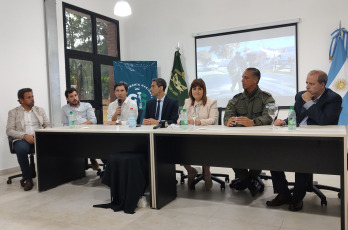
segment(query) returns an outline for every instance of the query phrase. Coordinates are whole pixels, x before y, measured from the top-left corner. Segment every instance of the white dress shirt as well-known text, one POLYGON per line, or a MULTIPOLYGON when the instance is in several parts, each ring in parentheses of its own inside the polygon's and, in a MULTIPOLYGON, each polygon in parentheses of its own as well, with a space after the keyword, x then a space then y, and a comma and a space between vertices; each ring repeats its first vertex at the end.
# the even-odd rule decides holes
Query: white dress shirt
POLYGON ((31 135, 34 134, 34 130, 36 129, 40 129, 40 124, 38 119, 32 109, 29 112, 27 111, 22 107, 24 111, 24 130, 25 134, 31 135))
MULTIPOLYGON (((128 120, 131 107, 136 113, 136 119, 138 115, 138 112, 137 103, 127 97, 125 101, 123 103, 121 107, 121 113, 117 118, 118 121, 121 121, 121 124, 124 125, 128 124, 128 120)), ((112 121, 112 117, 118 107, 118 103, 117 98, 114 102, 110 103, 107 112, 107 121, 112 121)))

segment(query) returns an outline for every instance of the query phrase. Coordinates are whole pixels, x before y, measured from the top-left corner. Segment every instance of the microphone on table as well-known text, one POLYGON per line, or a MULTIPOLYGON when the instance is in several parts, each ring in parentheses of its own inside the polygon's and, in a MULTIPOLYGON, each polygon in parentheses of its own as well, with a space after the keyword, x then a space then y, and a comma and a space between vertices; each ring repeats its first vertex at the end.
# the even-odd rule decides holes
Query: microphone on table
POLYGON ((157 123, 157 125, 152 128, 154 129, 160 128, 164 128, 168 127, 168 122, 165 120, 161 120, 160 120, 158 125, 157 123))

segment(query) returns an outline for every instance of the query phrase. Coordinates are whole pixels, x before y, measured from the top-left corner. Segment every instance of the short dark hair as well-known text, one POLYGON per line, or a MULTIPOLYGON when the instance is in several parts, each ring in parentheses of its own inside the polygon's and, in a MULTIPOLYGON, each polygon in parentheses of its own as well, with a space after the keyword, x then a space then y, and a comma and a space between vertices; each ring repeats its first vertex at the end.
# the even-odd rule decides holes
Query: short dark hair
POLYGON ((68 97, 68 95, 74 92, 78 93, 76 92, 78 91, 74 88, 69 88, 65 91, 65 95, 67 99, 68 97))
POLYGON ((115 82, 114 89, 115 92, 116 87, 120 86, 124 86, 127 93, 128 91, 128 84, 127 83, 123 81, 120 81, 116 83, 115 82))
POLYGON ((253 77, 257 77, 258 79, 258 83, 260 81, 261 75, 260 71, 256 68, 252 67, 250 67, 245 70, 247 71, 252 71, 252 73, 253 77))
POLYGON ((328 76, 324 71, 320 70, 313 70, 309 72, 308 75, 317 75, 318 77, 318 82, 319 84, 324 83, 324 85, 326 85, 328 81, 328 76))
POLYGON ((167 85, 165 80, 161 78, 156 78, 151 81, 154 82, 155 81, 158 87, 162 86, 163 87, 163 91, 165 91, 167 85))
POLYGON ((19 100, 20 99, 24 99, 24 94, 27 92, 32 92, 32 89, 30 88, 23 88, 19 90, 17 94, 19 100))

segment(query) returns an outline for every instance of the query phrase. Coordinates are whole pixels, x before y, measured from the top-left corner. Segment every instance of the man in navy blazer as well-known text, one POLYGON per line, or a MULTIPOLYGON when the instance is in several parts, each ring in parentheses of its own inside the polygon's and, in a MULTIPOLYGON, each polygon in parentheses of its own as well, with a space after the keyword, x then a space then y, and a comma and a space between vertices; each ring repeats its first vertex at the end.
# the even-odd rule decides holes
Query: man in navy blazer
POLYGON ((147 100, 146 109, 143 121, 143 125, 158 125, 160 120, 166 120, 169 124, 177 122, 178 116, 178 101, 175 99, 169 97, 165 95, 166 84, 165 80, 161 78, 154 78, 152 82, 150 91, 155 98, 148 101, 147 100))
MULTIPOLYGON (((342 99, 340 95, 325 87, 328 80, 328 77, 326 73, 320 70, 311 70, 307 76, 306 85, 306 91, 299 92, 295 97, 295 107, 297 126, 308 125, 337 125, 338 123, 341 110, 342 99)), ((274 192, 279 194, 272 200, 266 202, 267 206, 279 206, 285 204, 289 204, 289 210, 294 211, 298 211, 302 209, 303 205, 303 199, 306 193, 306 187, 310 177, 310 174, 302 173, 295 173, 295 182, 293 194, 292 196, 289 190, 288 185, 284 172, 271 171, 274 190, 274 192)), ((287 119, 283 120, 277 119, 274 124, 279 126, 287 124, 287 119)))

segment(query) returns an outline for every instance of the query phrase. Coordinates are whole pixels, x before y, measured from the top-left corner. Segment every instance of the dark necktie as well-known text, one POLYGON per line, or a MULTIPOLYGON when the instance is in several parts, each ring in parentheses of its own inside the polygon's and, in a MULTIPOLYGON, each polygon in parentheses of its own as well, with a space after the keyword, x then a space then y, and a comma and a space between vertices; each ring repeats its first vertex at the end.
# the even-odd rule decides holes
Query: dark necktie
POLYGON ((158 120, 159 119, 160 105, 161 100, 156 101, 158 102, 155 116, 155 120, 158 120))

